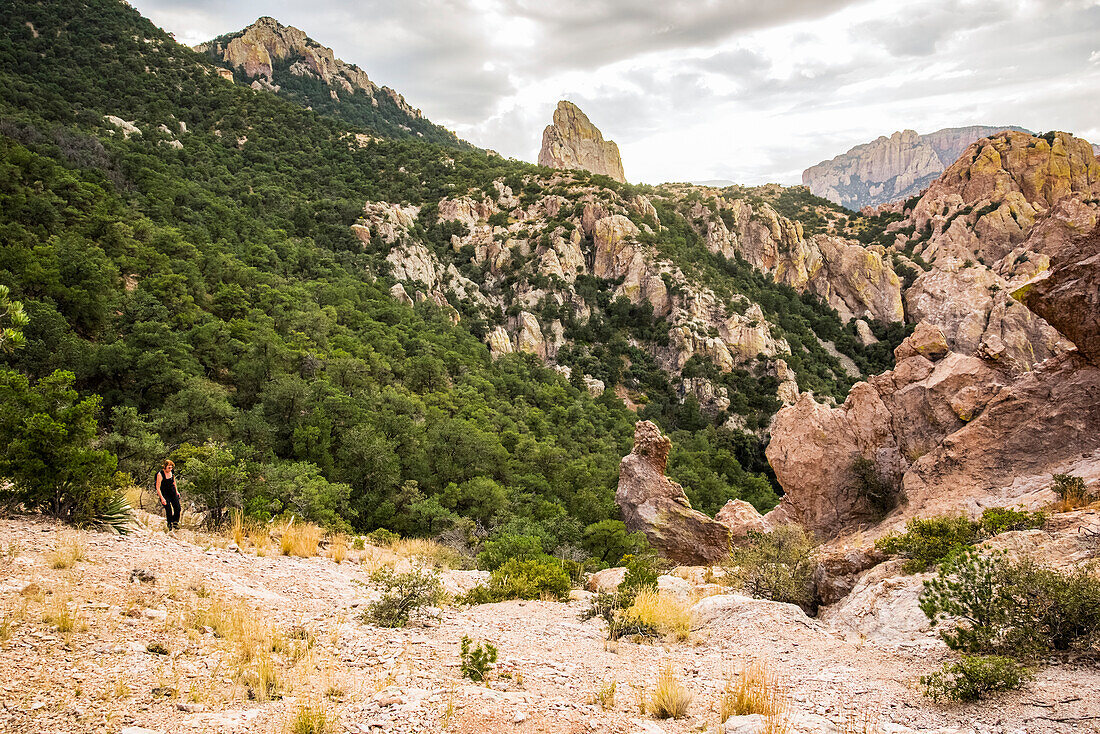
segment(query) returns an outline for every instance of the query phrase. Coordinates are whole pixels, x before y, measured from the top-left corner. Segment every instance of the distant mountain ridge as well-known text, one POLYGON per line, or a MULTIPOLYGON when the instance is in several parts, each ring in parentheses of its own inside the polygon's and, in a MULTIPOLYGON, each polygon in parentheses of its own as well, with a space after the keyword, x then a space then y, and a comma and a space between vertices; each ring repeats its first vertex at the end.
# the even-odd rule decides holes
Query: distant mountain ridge
POLYGON ((336 57, 333 50, 315 41, 298 28, 284 25, 272 17, 264 16, 245 29, 218 37, 195 47, 196 51, 207 54, 221 64, 225 70, 221 75, 248 83, 255 89, 265 89, 286 95, 300 104, 355 124, 368 126, 389 137, 416 137, 441 144, 471 147, 451 132, 426 120, 420 110, 409 105, 401 94, 389 87, 376 85, 363 70, 336 57))
POLYGON ((1018 126, 977 126, 942 129, 922 136, 909 128, 854 147, 844 154, 810 167, 803 172, 802 180, 812 193, 854 210, 900 200, 916 195, 936 178, 974 141, 1004 130, 1032 133, 1018 126))

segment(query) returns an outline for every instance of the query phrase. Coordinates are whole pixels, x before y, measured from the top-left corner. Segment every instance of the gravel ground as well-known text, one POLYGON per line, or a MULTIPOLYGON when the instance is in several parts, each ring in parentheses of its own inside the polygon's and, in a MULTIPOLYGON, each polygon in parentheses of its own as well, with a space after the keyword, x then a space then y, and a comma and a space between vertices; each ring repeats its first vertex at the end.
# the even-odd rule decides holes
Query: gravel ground
POLYGON ((585 592, 571 603, 514 601, 465 609, 447 607, 417 626, 396 630, 366 626, 357 616, 371 597, 368 568, 356 562, 355 551, 340 565, 328 557, 300 558, 239 552, 222 538, 183 530, 168 536, 151 522, 127 537, 69 530, 39 519, 0 519, 0 732, 125 732, 286 732, 303 707, 323 708, 331 732, 587 732, 640 733, 717 731, 719 701, 728 676, 753 659, 764 659, 782 675, 791 701, 790 732, 863 732, 855 720, 871 720, 883 734, 915 729, 971 729, 977 732, 1100 732, 1100 669, 1083 663, 1045 667, 1025 690, 971 706, 935 705, 920 694, 916 681, 948 657, 942 647, 885 648, 849 641, 786 605, 731 597, 705 599, 688 642, 607 644, 600 620, 580 621, 585 592), (693 696, 688 718, 664 721, 638 715, 637 692, 652 690, 659 669, 669 664, 693 696), (215 603, 237 610, 259 630, 260 645, 243 660, 240 646, 194 616, 215 603), (460 676, 458 648, 463 635, 493 641, 501 654, 490 688, 460 676), (52 568, 55 555, 81 546, 83 557, 68 568, 52 568), (615 682, 614 704, 606 709, 594 703, 594 693, 615 682), (257 682, 265 661, 278 682, 272 687, 257 682), (143 582, 132 575, 137 568, 155 577, 143 582))

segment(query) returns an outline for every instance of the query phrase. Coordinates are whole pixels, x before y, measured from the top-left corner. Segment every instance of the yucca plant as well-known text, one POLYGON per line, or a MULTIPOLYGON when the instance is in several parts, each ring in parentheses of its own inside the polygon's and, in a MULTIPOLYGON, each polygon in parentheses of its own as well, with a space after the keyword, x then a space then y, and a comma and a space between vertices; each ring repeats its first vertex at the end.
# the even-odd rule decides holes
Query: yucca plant
POLYGON ((98 529, 122 535, 128 534, 132 530, 133 510, 125 495, 119 491, 115 491, 92 519, 91 524, 98 529))

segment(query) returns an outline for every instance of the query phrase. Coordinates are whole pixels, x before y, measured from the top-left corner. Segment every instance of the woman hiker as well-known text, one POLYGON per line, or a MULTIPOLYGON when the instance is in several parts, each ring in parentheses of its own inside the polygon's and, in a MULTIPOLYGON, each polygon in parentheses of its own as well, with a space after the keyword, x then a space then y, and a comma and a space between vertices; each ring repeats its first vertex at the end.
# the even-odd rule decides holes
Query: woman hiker
POLYGON ((165 460, 162 470, 158 471, 155 478, 155 486, 161 503, 165 508, 167 527, 169 531, 178 528, 181 511, 180 498, 175 484, 174 463, 170 460, 165 460))

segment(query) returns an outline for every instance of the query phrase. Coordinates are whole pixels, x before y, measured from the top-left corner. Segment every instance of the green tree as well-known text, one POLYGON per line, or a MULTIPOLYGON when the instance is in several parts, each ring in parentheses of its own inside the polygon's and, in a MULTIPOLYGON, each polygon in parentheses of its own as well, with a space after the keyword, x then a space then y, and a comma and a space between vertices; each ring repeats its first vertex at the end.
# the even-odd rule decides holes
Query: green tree
POLYGON ((21 302, 9 300, 10 291, 7 286, 0 285, 0 353, 9 352, 24 345, 25 339, 21 329, 30 323, 25 313, 21 302))
POLYGON ((229 448, 214 441, 209 441, 200 446, 184 444, 173 455, 176 463, 180 465, 179 477, 186 482, 181 488, 199 502, 200 508, 206 515, 208 524, 218 526, 224 521, 227 509, 241 506, 242 486, 247 476, 245 469, 229 448))
POLYGON ((74 374, 59 370, 32 386, 25 375, 9 371, 0 371, 0 467, 0 475, 8 478, 12 485, 0 491, 5 503, 21 506, 28 510, 44 512, 75 523, 93 522, 118 492, 112 485, 118 460, 110 452, 96 447, 97 417, 101 402, 98 396, 82 398, 72 387, 74 374))

